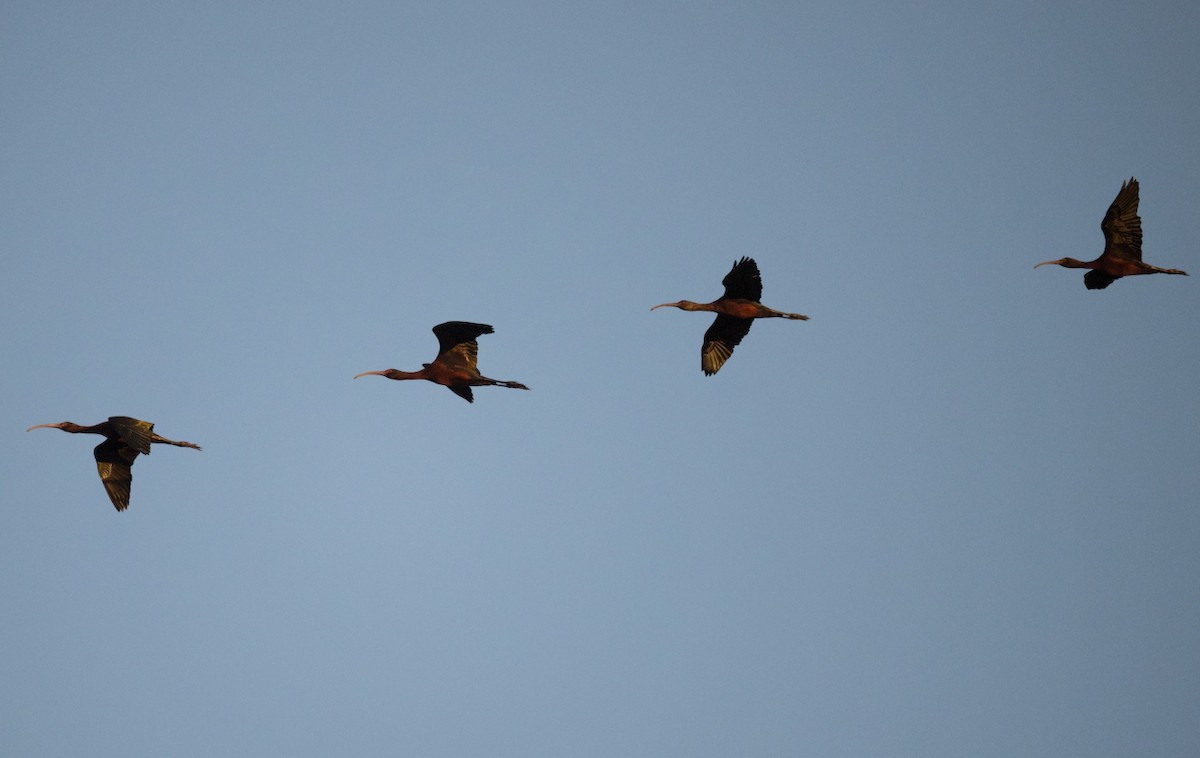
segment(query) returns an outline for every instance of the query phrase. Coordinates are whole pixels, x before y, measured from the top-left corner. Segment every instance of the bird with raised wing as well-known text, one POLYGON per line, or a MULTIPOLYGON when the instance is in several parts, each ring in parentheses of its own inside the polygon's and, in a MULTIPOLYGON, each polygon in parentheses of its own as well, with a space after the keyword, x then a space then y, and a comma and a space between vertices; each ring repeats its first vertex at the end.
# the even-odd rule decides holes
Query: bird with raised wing
POLYGON ((432 330, 439 342, 439 353, 432 363, 425 363, 420 371, 410 372, 391 369, 364 372, 356 375, 355 379, 367 375, 378 375, 395 380, 426 380, 446 387, 469 402, 473 402, 472 386, 497 386, 516 389, 529 390, 527 386, 518 382, 497 380, 483 376, 477 369, 477 336, 494 333, 493 327, 485 324, 457 321, 450 321, 435 326, 432 330))
POLYGON ((761 304, 762 283, 760 273, 755 261, 748 257, 741 257, 722 281, 725 291, 721 298, 709 303, 698 303, 686 300, 653 306, 651 310, 669 306, 688 311, 707 311, 719 314, 705 333, 701 352, 703 373, 710 376, 718 372, 735 348, 748 333, 755 318, 781 318, 793 320, 809 320, 807 315, 777 311, 761 304))
POLYGON ((200 450, 200 446, 190 442, 170 440, 153 432, 154 423, 123 416, 117 416, 91 426, 83 426, 69 421, 31 426, 27 431, 39 428, 56 428, 69 433, 99 434, 106 440, 95 447, 94 454, 99 474, 110 499, 118 511, 125 511, 129 505, 132 478, 131 467, 139 454, 150 455, 151 443, 172 445, 200 450))
POLYGON ((1110 206, 1100 225, 1106 241, 1104 252, 1097 259, 1087 262, 1068 257, 1036 264, 1034 268, 1045 265, 1058 265, 1068 268, 1079 268, 1092 269, 1084 275, 1085 286, 1089 289, 1104 289, 1119 278, 1126 276, 1160 273, 1186 276, 1187 272, 1177 269, 1165 269, 1145 263, 1142 259, 1142 239, 1141 220, 1137 212, 1139 201, 1139 183, 1132 176, 1128 182, 1123 182, 1121 189, 1110 206))

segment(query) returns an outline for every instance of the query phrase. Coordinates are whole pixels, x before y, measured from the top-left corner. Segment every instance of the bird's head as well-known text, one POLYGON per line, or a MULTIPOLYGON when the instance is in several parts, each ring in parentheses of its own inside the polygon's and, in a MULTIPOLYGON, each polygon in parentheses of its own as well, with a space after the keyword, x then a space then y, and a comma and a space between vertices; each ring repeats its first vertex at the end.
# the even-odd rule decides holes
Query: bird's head
POLYGON ((686 300, 682 300, 677 302, 665 303, 654 306, 649 310, 652 310, 663 307, 674 307, 688 311, 700 310, 700 304, 686 300))
POLYGON ((391 368, 384 370, 364 372, 354 377, 356 379, 362 376, 369 375, 376 375, 383 376, 389 379, 396 380, 411 378, 420 378, 412 376, 410 373, 391 368))
POLYGON ((1046 261, 1035 265, 1034 268, 1046 265, 1058 265, 1070 268, 1082 268, 1086 267, 1086 264, 1076 259, 1067 257, 1061 259, 1046 261))
POLYGON ((63 421, 65 422, 42 424, 29 427, 26 431, 31 431, 38 428, 55 428, 67 431, 71 431, 75 428, 79 428, 78 425, 68 421, 63 421))
POLYGON ((381 370, 379 371, 369 371, 361 373, 353 377, 355 379, 368 375, 379 375, 386 376, 389 370, 381 370))

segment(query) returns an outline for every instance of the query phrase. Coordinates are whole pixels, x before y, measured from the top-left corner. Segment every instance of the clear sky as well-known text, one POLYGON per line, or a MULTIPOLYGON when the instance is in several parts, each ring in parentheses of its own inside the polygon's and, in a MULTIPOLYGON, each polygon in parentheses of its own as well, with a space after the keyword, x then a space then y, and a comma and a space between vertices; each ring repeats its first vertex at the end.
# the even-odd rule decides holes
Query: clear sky
POLYGON ((991 3, 0 2, 0 285, 3 502, 0 532, 0 753, 17 756, 913 756, 917 758, 1200 755, 1200 247, 1200 6, 1192 2, 991 3), (812 319, 760 321, 715 378, 700 373, 700 343, 712 316, 650 306, 671 300, 714 300, 734 258, 758 260, 767 305, 812 319), (1127 278, 1094 293, 1079 272, 1033 263, 1101 253, 1100 218, 1127 177, 1141 181, 1146 261, 1194 275, 1127 278), (130 510, 115 513, 94 470, 93 438, 25 427, 64 419, 92 425, 111 415, 135 415, 204 452, 161 446, 136 462, 130 510), (437 353, 431 326, 452 319, 495 325, 479 342, 480 369, 533 389, 478 388, 473 406, 432 383, 350 378, 368 369, 417 369, 437 353))

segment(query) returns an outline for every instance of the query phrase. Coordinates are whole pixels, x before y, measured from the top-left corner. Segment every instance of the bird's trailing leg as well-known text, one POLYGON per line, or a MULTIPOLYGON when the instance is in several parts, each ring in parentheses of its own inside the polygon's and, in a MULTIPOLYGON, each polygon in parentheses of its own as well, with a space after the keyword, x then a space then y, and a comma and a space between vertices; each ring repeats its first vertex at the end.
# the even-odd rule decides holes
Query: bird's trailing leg
POLYGON ((185 441, 176 441, 165 438, 157 434, 153 434, 151 440, 154 443, 168 444, 181 447, 185 447, 199 450, 203 449, 199 445, 185 441))
POLYGON ((508 381, 496 380, 484 377, 489 382, 489 386, 497 386, 516 389, 529 390, 527 386, 518 382, 512 381, 508 381))
POLYGON ((1142 264, 1149 268, 1152 272, 1188 276, 1187 272, 1177 269, 1166 269, 1157 267, 1147 264, 1142 264))
POLYGON ((809 316, 800 314, 782 312, 772 309, 764 307, 769 313, 769 317, 777 317, 792 320, 809 320, 809 316))

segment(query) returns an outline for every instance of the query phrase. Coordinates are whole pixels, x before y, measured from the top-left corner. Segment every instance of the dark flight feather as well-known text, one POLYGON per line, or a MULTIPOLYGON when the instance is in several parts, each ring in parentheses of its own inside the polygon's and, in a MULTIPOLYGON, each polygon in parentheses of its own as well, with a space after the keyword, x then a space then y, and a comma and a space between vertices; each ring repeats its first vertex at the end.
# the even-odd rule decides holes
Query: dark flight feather
POLYGON ((1108 273, 1097 269, 1088 270, 1084 275, 1084 282, 1087 289, 1104 289, 1119 278, 1108 273))
POLYGON ((744 257, 735 262, 729 273, 722 280, 725 290, 723 298, 741 299, 757 302, 761 301, 762 287, 761 276, 755 261, 748 257, 744 257))
MULTIPOLYGON (((1129 181, 1123 183, 1121 189, 1109 208, 1101 224, 1106 243, 1103 255, 1112 257, 1142 261, 1142 239, 1141 220, 1137 213, 1139 202, 1139 184, 1136 179, 1131 177, 1129 181)), ((1095 287, 1088 285, 1090 289, 1099 289, 1111 282, 1095 287)))
POLYGON ((705 333, 702 348, 702 368, 705 374, 710 376, 716 373, 731 356, 734 349, 748 333, 753 323, 753 319, 745 319, 719 314, 705 333))
POLYGON ((118 511, 124 511, 129 507, 132 477, 131 467, 139 453, 123 441, 116 439, 107 439, 93 449, 99 475, 110 499, 118 511))

